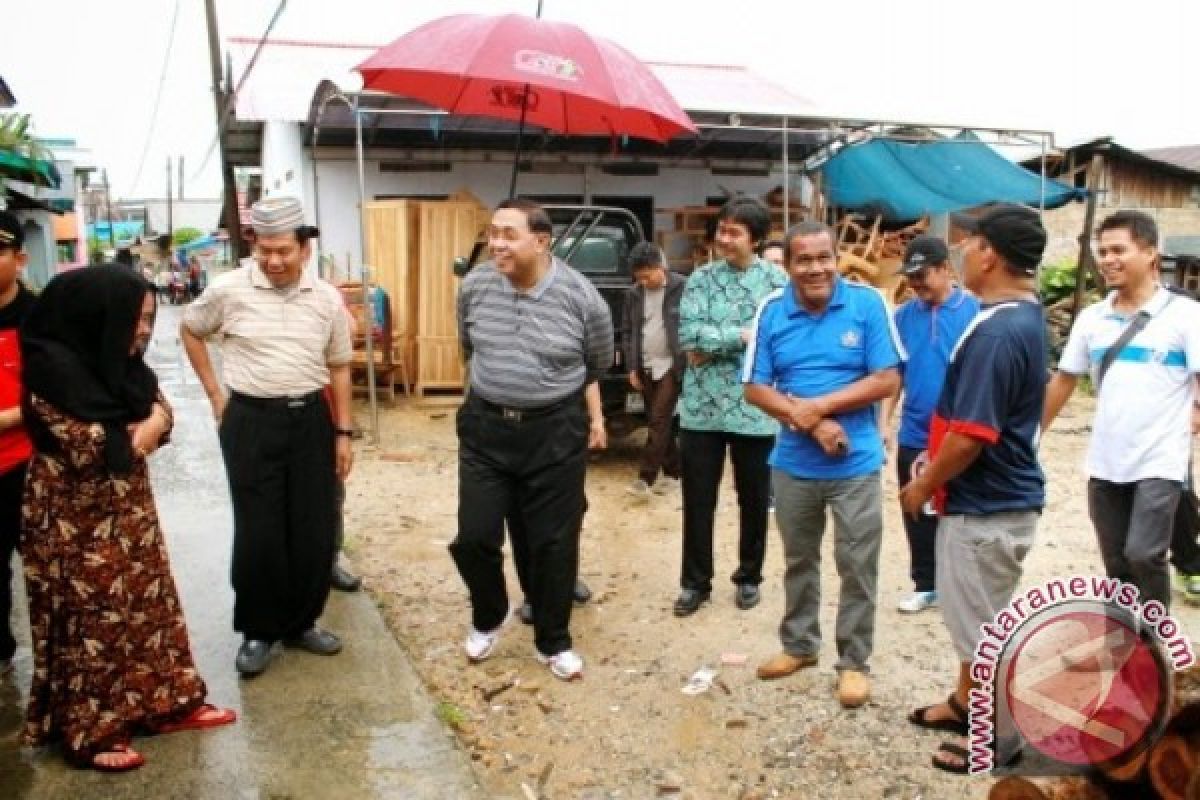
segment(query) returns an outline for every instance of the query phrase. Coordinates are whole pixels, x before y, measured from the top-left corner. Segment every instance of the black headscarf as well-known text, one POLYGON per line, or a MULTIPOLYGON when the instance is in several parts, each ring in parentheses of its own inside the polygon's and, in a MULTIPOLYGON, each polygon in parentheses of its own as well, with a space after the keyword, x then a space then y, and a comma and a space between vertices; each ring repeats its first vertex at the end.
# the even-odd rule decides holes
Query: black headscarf
POLYGON ((58 452, 58 443, 30 409, 28 399, 32 393, 75 419, 102 424, 106 433, 105 454, 108 470, 114 474, 127 474, 132 466, 132 445, 126 426, 148 417, 158 392, 157 378, 144 361, 141 353, 129 354, 145 297, 154 290, 143 278, 126 268, 113 266, 89 266, 55 276, 44 289, 22 327, 20 337, 22 359, 25 423, 36 448, 44 452, 58 452))

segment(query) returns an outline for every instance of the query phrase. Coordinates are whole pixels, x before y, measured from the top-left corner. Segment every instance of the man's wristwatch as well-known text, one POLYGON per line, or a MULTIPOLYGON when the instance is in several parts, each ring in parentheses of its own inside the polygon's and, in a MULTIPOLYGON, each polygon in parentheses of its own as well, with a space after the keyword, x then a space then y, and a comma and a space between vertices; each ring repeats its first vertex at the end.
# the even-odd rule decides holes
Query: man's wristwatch
POLYGON ((352 429, 342 428, 335 428, 335 435, 339 436, 352 437, 354 433, 352 429))

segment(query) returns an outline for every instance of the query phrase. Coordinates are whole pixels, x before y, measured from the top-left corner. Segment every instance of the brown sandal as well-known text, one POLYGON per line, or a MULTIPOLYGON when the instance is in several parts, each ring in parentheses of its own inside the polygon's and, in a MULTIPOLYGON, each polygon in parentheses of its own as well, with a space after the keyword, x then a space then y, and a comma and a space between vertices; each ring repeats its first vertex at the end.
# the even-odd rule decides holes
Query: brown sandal
POLYGON ((953 719, 929 719, 928 714, 934 706, 925 706, 910 712, 907 718, 910 723, 925 729, 953 733, 964 736, 968 735, 968 713, 957 700, 955 694, 951 693, 945 702, 957 717, 953 719))

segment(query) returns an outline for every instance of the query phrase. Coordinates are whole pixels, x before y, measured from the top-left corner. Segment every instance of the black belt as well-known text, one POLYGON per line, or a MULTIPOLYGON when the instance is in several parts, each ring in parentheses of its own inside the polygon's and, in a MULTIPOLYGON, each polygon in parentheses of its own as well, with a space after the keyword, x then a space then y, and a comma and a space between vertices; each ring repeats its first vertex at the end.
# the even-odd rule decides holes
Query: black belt
POLYGON ((291 410, 300 409, 323 401, 324 394, 321 389, 307 394, 292 396, 270 397, 260 397, 248 395, 235 391, 231 391, 231 399, 253 407, 271 410, 291 410))
POLYGON ((493 403, 474 393, 470 395, 471 400, 484 410, 497 414, 509 421, 520 422, 524 420, 543 417, 554 413, 572 405, 576 405, 581 402, 582 392, 576 391, 564 398, 548 405, 531 408, 520 408, 508 407, 493 403))

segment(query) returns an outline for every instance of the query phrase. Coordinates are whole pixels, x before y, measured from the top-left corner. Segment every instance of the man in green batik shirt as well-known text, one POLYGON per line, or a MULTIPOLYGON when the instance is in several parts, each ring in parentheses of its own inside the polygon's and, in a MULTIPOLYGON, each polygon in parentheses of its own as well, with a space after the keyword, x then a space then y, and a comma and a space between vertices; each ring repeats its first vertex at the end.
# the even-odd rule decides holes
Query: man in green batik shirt
POLYGON ((731 457, 740 513, 739 565, 731 578, 736 587, 735 603, 743 611, 757 606, 765 554, 771 474, 767 463, 778 428, 777 421, 744 400, 739 371, 758 306, 771 292, 787 284, 786 273, 755 254, 771 228, 768 211, 760 202, 747 198, 735 198, 718 213, 715 243, 720 259, 696 270, 689 278, 680 305, 680 342, 689 359, 679 403, 683 506, 683 557, 680 594, 674 605, 675 616, 690 616, 710 597, 713 574, 713 532, 718 493, 727 450, 731 457))

